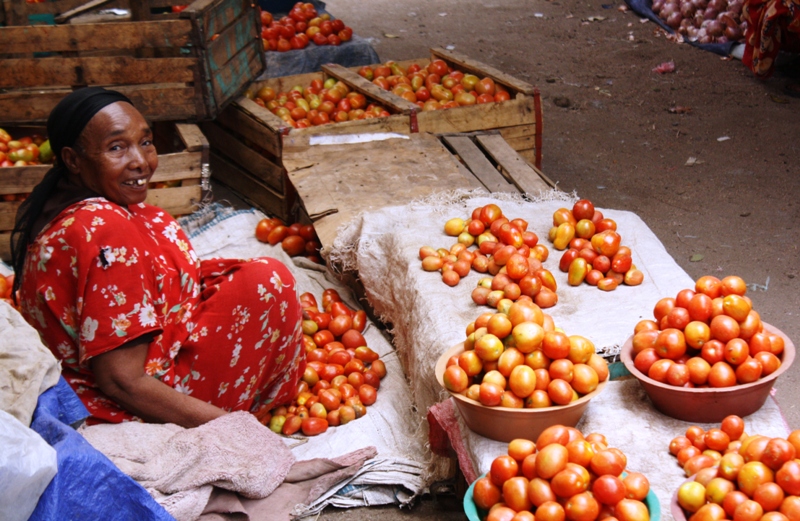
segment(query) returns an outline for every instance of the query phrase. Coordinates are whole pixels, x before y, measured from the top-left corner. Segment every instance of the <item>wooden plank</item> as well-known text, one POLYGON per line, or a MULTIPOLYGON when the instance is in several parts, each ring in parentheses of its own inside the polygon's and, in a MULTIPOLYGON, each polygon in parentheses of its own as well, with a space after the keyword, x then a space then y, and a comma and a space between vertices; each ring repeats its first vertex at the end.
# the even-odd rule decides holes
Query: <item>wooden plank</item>
POLYGON ((505 140, 524 137, 532 137, 536 135, 537 131, 535 124, 528 124, 526 125, 512 126, 499 128, 497 129, 505 140))
POLYGON ((29 3, 25 1, 15 0, 5 0, 4 2, 8 25, 25 25, 29 24, 28 15, 33 14, 54 14, 74 8, 84 3, 87 0, 59 0, 55 2, 29 3))
POLYGON ((294 147, 289 145, 289 140, 285 143, 283 159, 290 180, 314 224, 323 246, 327 248, 331 247, 339 226, 362 211, 404 204, 437 191, 446 191, 462 188, 469 189, 470 185, 459 172, 456 161, 452 155, 436 137, 429 134, 410 134, 407 139, 391 139, 379 142, 358 143, 345 145, 306 146, 294 147))
POLYGON ((0 88, 9 88, 49 86, 173 83, 190 82, 194 79, 192 69, 196 64, 196 58, 163 58, 141 59, 124 56, 110 56, 108 57, 82 57, 72 58, 56 57, 0 60, 0 67, 7 73, 0 75, 0 88))
MULTIPOLYGON (((183 47, 190 42, 191 21, 185 20, 175 20, 158 22, 120 22, 112 24, 98 24, 51 26, 43 25, 0 28, 0 39, 3 43, 3 53, 15 54, 33 52, 93 51, 100 50, 122 50, 142 48, 169 47, 183 47)), ((46 5, 44 4, 27 4, 31 5, 46 5)))
MULTIPOLYGON (((0 194, 19 194, 30 193, 33 189, 41 180, 50 168, 50 165, 34 165, 36 166, 16 167, 0 168, 0 194)), ((9 229, 0 226, 0 230, 9 229)))
POLYGON ((272 128, 271 124, 286 124, 266 109, 246 98, 240 98, 225 109, 217 116, 216 123, 255 144, 279 159, 281 152, 281 139, 279 131, 272 128))
POLYGON ((261 44, 252 43, 242 50, 222 68, 211 73, 211 92, 214 102, 207 117, 212 118, 218 114, 220 110, 244 91, 248 87, 249 83, 263 71, 263 62, 261 44))
POLYGON ((177 133, 183 144, 188 152, 201 151, 209 146, 209 143, 203 133, 197 125, 184 123, 176 123, 175 126, 177 133))
POLYGON ((288 92, 293 86, 300 86, 304 88, 309 85, 313 80, 318 79, 324 82, 325 75, 318 72, 289 76, 285 76, 254 82, 251 86, 249 90, 255 94, 262 87, 271 87, 277 92, 288 92))
POLYGON ((10 241, 11 233, 0 233, 0 259, 8 263, 12 262, 11 261, 11 256, 10 241))
POLYGON ((290 219, 290 201, 285 197, 278 194, 243 170, 212 151, 210 155, 210 160, 213 178, 233 190, 248 203, 260 209, 270 215, 274 215, 286 221, 290 219))
POLYGON ((284 175, 283 167, 274 163, 245 144, 241 140, 213 122, 203 123, 203 129, 207 135, 212 148, 216 154, 217 153, 228 158, 278 193, 283 193, 284 189, 283 183, 284 175))
POLYGON ((199 185, 194 186, 154 189, 149 191, 145 202, 149 204, 157 206, 163 209, 172 215, 184 215, 196 211, 202 198, 202 193, 199 185))
POLYGON ((243 16, 237 20, 223 31, 219 33, 217 38, 208 43, 207 58, 210 71, 215 72, 226 67, 229 62, 241 51, 256 43, 263 46, 260 36, 251 18, 243 16))
POLYGON ((174 181, 193 178, 200 179, 201 175, 202 156, 202 152, 177 152, 179 153, 163 154, 159 154, 159 165, 151 180, 153 182, 161 182, 174 181))
POLYGON ((515 187, 509 183, 491 163, 472 141, 469 137, 461 136, 446 136, 442 138, 454 151, 461 159, 478 180, 491 192, 516 192, 515 187))
POLYGON ((92 0, 77 7, 63 12, 55 18, 56 23, 64 23, 70 19, 102 6, 111 2, 113 0, 92 0))
POLYGON ((409 116, 399 114, 387 117, 350 121, 300 129, 293 129, 283 138, 284 148, 288 145, 293 146, 307 146, 313 136, 363 134, 386 133, 410 134, 409 116))
POLYGON ((417 114, 418 127, 420 132, 429 132, 438 134, 467 132, 530 124, 534 123, 534 103, 533 98, 527 97, 520 99, 447 109, 435 111, 424 111, 417 114))
POLYGON ((535 136, 522 136, 524 137, 512 138, 504 138, 511 147, 518 152, 522 150, 535 149, 535 136))
POLYGON ((465 166, 461 162, 457 161, 458 170, 461 174, 467 181, 472 189, 478 189, 487 190, 484 186, 469 169, 465 166))
POLYGON ((470 72, 479 76, 490 76, 495 82, 505 86, 516 92, 531 96, 533 95, 535 88, 531 85, 484 63, 474 60, 463 54, 441 48, 432 48, 430 51, 432 56, 440 58, 455 65, 464 72, 470 72))
POLYGON ((322 65, 322 70, 333 77, 339 79, 354 89, 369 97, 379 100, 383 104, 392 111, 404 114, 415 112, 420 110, 419 106, 376 85, 368 81, 359 75, 339 65, 334 64, 322 65))
POLYGON ((519 188, 521 192, 536 195, 551 188, 546 182, 539 177, 538 173, 525 162, 505 141, 502 136, 496 135, 484 135, 476 138, 481 147, 496 161, 512 180, 515 186, 519 188))
POLYGON ((17 211, 22 202, 19 201, 12 201, 8 202, 0 202, 0 230, 9 231, 13 229, 17 211))

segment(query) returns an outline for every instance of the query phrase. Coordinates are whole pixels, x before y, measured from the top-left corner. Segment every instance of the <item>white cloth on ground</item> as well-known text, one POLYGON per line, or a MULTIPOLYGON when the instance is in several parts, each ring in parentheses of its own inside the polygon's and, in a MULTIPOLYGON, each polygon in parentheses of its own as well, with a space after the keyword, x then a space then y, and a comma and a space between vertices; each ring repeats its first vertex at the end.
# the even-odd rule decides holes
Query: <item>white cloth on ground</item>
MULTIPOLYGON (((396 503, 407 504, 429 484, 429 476, 424 473, 432 457, 427 448, 427 422, 416 414, 410 398, 409 386, 393 346, 378 328, 369 323, 364 333, 368 346, 378 353, 387 366, 387 375, 381 382, 376 403, 368 408, 366 416, 342 426, 331 428, 321 435, 305 438, 306 442, 293 446, 292 451, 299 460, 336 457, 365 446, 375 446, 379 457, 369 461, 344 487, 334 488, 307 507, 303 514, 314 515, 327 505, 350 507, 396 503)), ((361 308, 350 289, 324 267, 300 257, 292 259, 280 247, 259 242, 254 235, 255 226, 266 215, 256 210, 233 212, 215 205, 180 221, 200 258, 248 258, 268 256, 281 260, 293 273, 297 282, 298 293, 312 292, 320 303, 323 289, 335 288, 350 308, 361 308)))
POLYGON ((621 286, 611 292, 605 292, 586 284, 568 288, 565 274, 558 269, 558 262, 563 252, 556 251, 547 239, 554 211, 561 207, 571 208, 575 198, 554 190, 537 202, 524 201, 520 196, 499 194, 466 196, 462 193, 436 194, 424 201, 365 213, 350 222, 340 230, 330 255, 333 263, 358 272, 375 312, 393 327, 394 343, 412 386, 412 398, 422 419, 429 407, 447 397, 434 377, 434 366, 441 353, 465 339, 466 325, 491 308, 476 306, 471 299, 471 292, 483 275, 473 271, 455 287, 444 285, 438 272, 423 272, 418 255, 419 247, 449 248, 457 240, 444 234, 444 222, 453 217, 468 218, 474 208, 491 203, 497 204, 509 219, 522 218, 551 252, 544 264, 553 274, 558 284, 558 305, 545 310, 566 333, 585 336, 593 341, 598 352, 614 354, 631 334, 637 321, 650 315, 654 304, 663 296, 673 296, 681 289, 693 286, 693 281, 675 262, 655 235, 639 217, 630 212, 603 209, 604 216, 615 219, 624 245, 632 248, 634 264, 644 273, 644 282, 637 287, 621 286))

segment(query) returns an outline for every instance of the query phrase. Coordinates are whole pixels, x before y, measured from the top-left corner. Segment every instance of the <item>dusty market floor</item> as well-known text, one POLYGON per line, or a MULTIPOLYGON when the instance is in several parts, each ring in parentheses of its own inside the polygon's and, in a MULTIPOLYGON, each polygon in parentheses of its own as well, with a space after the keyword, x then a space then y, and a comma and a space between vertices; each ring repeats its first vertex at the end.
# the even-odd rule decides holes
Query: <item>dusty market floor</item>
MULTIPOLYGON (((544 172, 564 190, 592 199, 598 206, 633 211, 642 217, 689 276, 738 274, 755 285, 749 293, 764 320, 783 330, 791 339, 800 339, 799 307, 800 265, 798 258, 800 207, 800 101, 782 93, 787 77, 778 75, 765 82, 759 81, 738 61, 724 61, 712 54, 667 41, 651 23, 641 23, 635 15, 619 11, 621 0, 408 0, 326 0, 328 10, 371 41, 382 60, 403 60, 427 56, 429 47, 446 45, 539 87, 544 99, 544 172), (674 59, 676 73, 661 75, 651 71, 656 65, 674 59), (688 114, 672 114, 668 109, 678 106, 691 108, 688 114), (690 158, 696 158, 695 166, 684 166, 690 158)), ((449 498, 425 499, 409 511, 390 507, 324 511, 319 520, 463 519, 457 504, 449 498)), ((800 363, 777 383, 777 398, 792 430, 800 427, 799 385, 800 363)))

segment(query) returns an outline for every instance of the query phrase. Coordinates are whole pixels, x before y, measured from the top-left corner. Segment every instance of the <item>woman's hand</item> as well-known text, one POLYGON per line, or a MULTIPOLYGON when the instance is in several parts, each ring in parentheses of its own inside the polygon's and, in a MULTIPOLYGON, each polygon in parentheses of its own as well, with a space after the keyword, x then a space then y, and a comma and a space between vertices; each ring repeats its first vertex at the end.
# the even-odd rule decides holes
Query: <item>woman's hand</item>
POLYGON ((110 351, 92 358, 90 362, 97 386, 111 399, 123 408, 149 422, 160 423, 173 423, 188 428, 192 428, 224 415, 226 411, 203 401, 181 393, 143 371, 152 335, 148 335, 136 339, 110 351))

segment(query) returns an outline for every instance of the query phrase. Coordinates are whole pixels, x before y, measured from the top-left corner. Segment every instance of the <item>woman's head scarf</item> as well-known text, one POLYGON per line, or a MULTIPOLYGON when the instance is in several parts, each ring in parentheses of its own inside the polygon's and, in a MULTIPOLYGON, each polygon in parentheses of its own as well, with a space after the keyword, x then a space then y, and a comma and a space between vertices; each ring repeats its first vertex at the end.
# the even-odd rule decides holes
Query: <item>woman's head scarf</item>
POLYGON ((55 159, 54 165, 19 208, 11 238, 12 261, 16 276, 13 291, 14 296, 21 283, 27 250, 29 245, 47 223, 67 207, 93 194, 85 190, 71 193, 57 190, 58 185, 64 181, 68 172, 61 155, 64 147, 74 147, 83 130, 95 115, 106 106, 120 101, 132 104, 129 98, 118 92, 98 87, 87 87, 72 92, 60 101, 50 113, 47 123, 47 133, 55 159))

